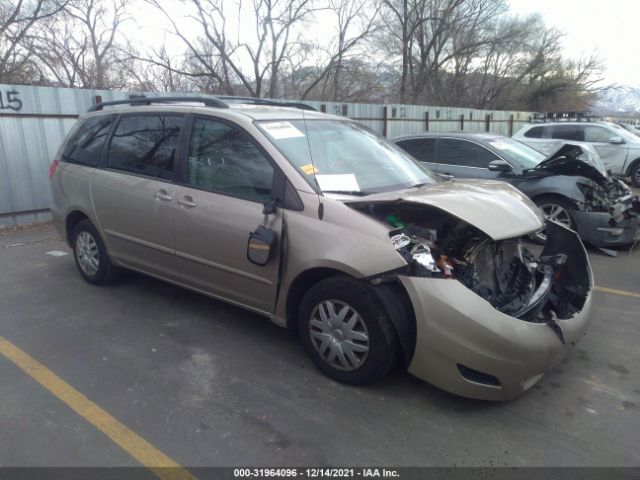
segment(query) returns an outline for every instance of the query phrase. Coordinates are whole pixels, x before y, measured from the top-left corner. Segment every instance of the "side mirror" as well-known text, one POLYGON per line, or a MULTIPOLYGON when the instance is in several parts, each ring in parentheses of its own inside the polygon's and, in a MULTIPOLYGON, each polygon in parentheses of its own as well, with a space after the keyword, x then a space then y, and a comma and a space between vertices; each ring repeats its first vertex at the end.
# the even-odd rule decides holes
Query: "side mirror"
POLYGON ((513 169, 511 165, 506 161, 501 159, 497 159, 499 160, 494 160, 489 163, 488 168, 490 171, 501 172, 511 172, 513 169))
POLYGON ((623 138, 618 136, 613 136, 615 137, 611 137, 608 141, 608 143, 616 145, 622 144, 626 143, 625 142, 623 138))
POLYGON ((247 247, 247 258, 254 264, 262 266, 266 264, 269 260, 274 240, 274 235, 273 231, 261 225, 255 231, 250 234, 247 247))

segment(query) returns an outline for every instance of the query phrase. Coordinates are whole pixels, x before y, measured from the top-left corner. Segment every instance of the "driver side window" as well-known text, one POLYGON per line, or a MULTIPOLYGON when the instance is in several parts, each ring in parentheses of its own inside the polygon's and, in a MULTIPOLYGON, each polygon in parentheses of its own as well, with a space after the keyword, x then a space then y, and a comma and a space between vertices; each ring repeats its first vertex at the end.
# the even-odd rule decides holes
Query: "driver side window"
POLYGON ((263 202, 270 200, 274 169, 268 160, 245 131, 229 124, 213 120, 196 118, 193 125, 189 146, 187 172, 187 183, 192 186, 254 201, 263 202))

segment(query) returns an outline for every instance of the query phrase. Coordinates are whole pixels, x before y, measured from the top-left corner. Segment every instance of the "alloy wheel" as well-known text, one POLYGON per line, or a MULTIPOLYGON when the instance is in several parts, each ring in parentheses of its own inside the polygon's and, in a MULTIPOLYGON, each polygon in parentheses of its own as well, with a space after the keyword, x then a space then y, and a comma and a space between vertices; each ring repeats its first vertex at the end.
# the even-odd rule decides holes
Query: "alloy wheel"
MULTIPOLYGON (((563 207, 557 204, 551 203, 538 205, 544 215, 546 220, 552 220, 570 229, 572 225, 571 217, 568 211, 563 207)), ((535 235, 542 241, 546 241, 546 229, 543 229, 535 235)))
POLYGON ((369 335, 366 325, 356 310, 346 303, 336 300, 325 300, 316 305, 312 313, 309 325, 309 333, 312 345, 323 360, 332 367, 343 371, 354 371, 361 367, 367 359, 370 350, 369 341, 369 335))

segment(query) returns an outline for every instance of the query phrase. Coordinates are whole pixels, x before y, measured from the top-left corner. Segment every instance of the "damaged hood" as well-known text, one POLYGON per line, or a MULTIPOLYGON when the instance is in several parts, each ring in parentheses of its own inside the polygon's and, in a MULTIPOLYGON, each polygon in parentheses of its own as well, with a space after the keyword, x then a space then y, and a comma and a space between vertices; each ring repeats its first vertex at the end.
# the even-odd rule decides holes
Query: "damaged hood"
POLYGON ((341 198, 346 204, 359 205, 393 202, 407 202, 432 206, 448 213, 474 226, 495 240, 512 238, 531 233, 543 228, 544 218, 539 210, 531 200, 514 187, 504 182, 491 180, 451 180, 420 188, 368 195, 360 198, 341 198))
POLYGON ((543 170, 556 174, 582 176, 593 180, 599 182, 606 180, 606 176, 594 166, 586 161, 577 157, 583 154, 583 150, 580 145, 572 144, 565 144, 557 150, 557 151, 541 162, 532 170, 537 171, 543 170))

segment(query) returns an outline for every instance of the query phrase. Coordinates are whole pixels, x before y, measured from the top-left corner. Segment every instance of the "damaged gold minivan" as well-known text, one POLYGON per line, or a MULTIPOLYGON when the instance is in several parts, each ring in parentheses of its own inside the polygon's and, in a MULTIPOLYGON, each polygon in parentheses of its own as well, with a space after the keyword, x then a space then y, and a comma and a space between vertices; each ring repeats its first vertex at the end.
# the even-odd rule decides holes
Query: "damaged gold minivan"
POLYGON ((534 203, 510 185, 498 181, 443 180, 385 139, 353 121, 312 111, 304 105, 252 100, 197 98, 139 98, 96 105, 76 123, 50 166, 55 224, 72 248, 79 273, 91 284, 107 284, 124 268, 138 271, 263 314, 279 325, 296 331, 316 366, 331 378, 350 384, 365 384, 381 378, 399 361, 412 374, 449 392, 478 399, 507 400, 524 393, 555 365, 585 329, 589 315, 593 282, 587 255, 576 233, 556 223, 547 224, 548 242, 541 253, 530 252, 519 239, 542 228, 544 219, 534 203))

